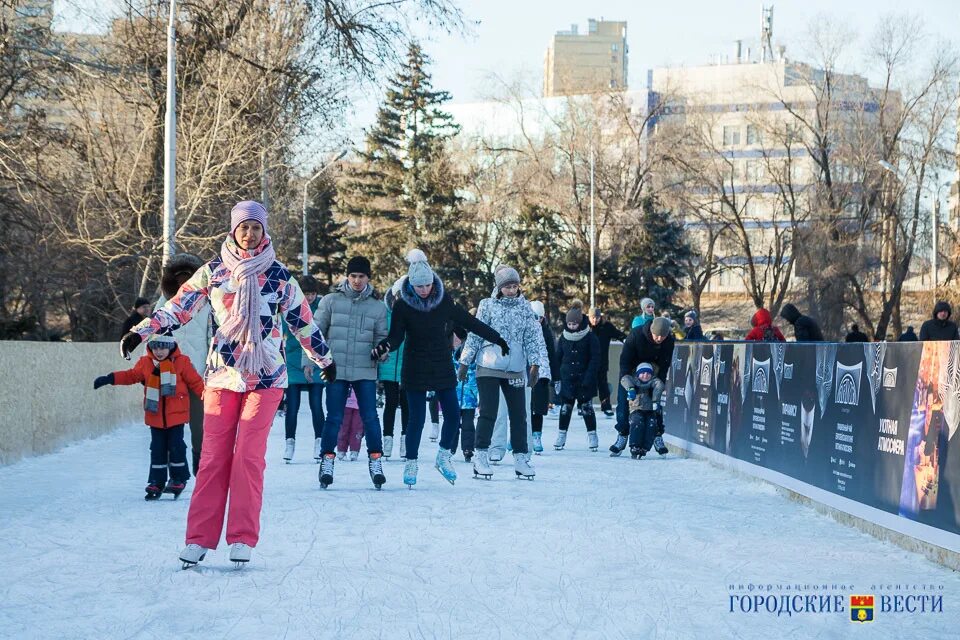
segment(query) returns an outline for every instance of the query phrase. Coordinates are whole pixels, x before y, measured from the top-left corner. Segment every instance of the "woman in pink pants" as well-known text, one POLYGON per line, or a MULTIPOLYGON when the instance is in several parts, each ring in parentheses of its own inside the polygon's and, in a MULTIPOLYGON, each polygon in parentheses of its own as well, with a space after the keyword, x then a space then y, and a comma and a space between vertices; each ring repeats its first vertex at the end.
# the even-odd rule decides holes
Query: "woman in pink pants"
POLYGON ((141 341, 156 333, 167 334, 185 324, 207 301, 211 306, 214 337, 206 360, 204 402, 204 430, 200 467, 188 514, 185 549, 179 555, 185 569, 200 562, 208 550, 218 547, 226 514, 226 542, 231 545, 230 561, 247 563, 259 537, 267 436, 288 379, 282 348, 281 318, 298 339, 307 355, 322 369, 322 378, 333 382, 336 370, 323 335, 312 321, 312 314, 301 289, 286 267, 276 261, 272 243, 267 231, 267 212, 259 202, 243 201, 232 208, 230 233, 222 244, 219 256, 204 265, 179 289, 178 294, 122 338, 120 351, 126 359, 141 341))

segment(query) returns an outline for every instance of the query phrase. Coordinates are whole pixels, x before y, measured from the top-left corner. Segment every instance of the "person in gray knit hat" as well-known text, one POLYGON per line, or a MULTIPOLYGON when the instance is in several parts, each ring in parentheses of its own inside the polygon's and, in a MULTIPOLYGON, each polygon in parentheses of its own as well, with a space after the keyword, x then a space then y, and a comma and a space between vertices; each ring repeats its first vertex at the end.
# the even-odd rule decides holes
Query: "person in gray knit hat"
POLYGON ((458 376, 461 381, 466 380, 469 365, 477 363, 476 375, 479 398, 479 415, 477 420, 476 449, 473 461, 475 476, 489 478, 494 474, 489 462, 489 451, 501 393, 505 399, 509 416, 510 436, 516 476, 531 479, 535 476, 528 451, 525 384, 534 387, 541 376, 550 379, 550 365, 540 324, 520 290, 520 277, 516 270, 507 266, 501 266, 494 272, 495 288, 490 297, 480 301, 476 318, 498 332, 509 345, 509 351, 501 355, 497 347, 482 340, 481 336, 471 333, 465 342, 459 362, 458 376))
POLYGON ((408 401, 408 421, 406 437, 406 461, 403 474, 403 483, 412 488, 417 483, 419 446, 426 415, 427 392, 434 392, 443 411, 443 422, 435 467, 451 485, 458 477, 452 465, 453 448, 460 429, 460 409, 456 392, 457 382, 451 363, 451 347, 448 335, 448 326, 458 326, 476 334, 502 352, 503 357, 510 356, 510 347, 497 331, 470 315, 466 309, 455 303, 441 280, 431 268, 424 253, 415 249, 406 254, 410 269, 397 288, 398 294, 393 306, 389 335, 372 350, 371 358, 378 360, 391 351, 396 351, 403 343, 404 349, 401 382, 408 401))

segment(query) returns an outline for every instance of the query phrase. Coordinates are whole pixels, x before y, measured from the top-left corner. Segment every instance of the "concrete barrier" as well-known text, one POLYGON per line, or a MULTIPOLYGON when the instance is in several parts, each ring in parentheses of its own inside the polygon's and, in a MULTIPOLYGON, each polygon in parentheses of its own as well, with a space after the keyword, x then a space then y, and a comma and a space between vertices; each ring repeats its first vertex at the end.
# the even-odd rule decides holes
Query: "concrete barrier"
POLYGON ((127 362, 120 357, 117 343, 63 343, 0 341, 0 369, 5 379, 0 388, 0 464, 8 464, 26 456, 49 453, 71 442, 104 434, 123 424, 143 421, 142 397, 143 393, 141 385, 106 387, 94 392, 92 384, 96 376, 131 367, 134 360, 127 362))

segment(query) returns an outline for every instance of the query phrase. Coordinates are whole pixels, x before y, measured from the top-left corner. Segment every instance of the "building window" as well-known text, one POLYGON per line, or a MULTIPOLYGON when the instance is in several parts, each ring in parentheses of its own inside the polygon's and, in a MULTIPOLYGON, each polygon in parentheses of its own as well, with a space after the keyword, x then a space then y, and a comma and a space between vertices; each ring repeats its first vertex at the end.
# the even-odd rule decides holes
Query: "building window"
POLYGON ((746 142, 747 145, 751 145, 760 144, 762 141, 759 129, 754 125, 747 125, 746 142))
POLYGON ((611 46, 611 51, 614 52, 618 51, 618 44, 616 43, 612 43, 611 46))
POLYGON ((740 127, 734 126, 723 126, 723 146, 735 146, 740 145, 740 138, 741 136, 740 127))

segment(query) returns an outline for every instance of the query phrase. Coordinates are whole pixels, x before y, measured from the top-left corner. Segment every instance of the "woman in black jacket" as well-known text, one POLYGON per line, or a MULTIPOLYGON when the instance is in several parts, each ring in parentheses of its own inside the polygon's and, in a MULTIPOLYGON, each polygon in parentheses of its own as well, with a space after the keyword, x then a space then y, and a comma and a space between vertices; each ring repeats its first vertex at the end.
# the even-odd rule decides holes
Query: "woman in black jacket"
POLYGON ((406 255, 409 266, 408 275, 402 279, 393 309, 389 335, 374 350, 372 356, 378 359, 395 350, 406 340, 401 375, 401 385, 407 397, 409 415, 406 439, 406 462, 402 481, 410 487, 416 484, 418 451, 426 415, 426 393, 434 391, 443 412, 440 446, 436 460, 436 468, 452 485, 457 477, 451 462, 452 450, 460 428, 460 411, 456 390, 457 382, 451 362, 451 351, 448 328, 452 326, 461 327, 500 347, 505 355, 509 353, 509 346, 498 333, 475 318, 450 298, 438 276, 432 271, 423 252, 415 248, 406 255))
POLYGON ((566 328, 559 339, 557 349, 560 368, 559 394, 561 405, 558 436, 554 448, 561 451, 565 446, 567 431, 571 420, 574 403, 578 404, 580 414, 583 418, 588 432, 588 445, 591 450, 596 451, 598 446, 597 423, 592 403, 592 399, 597 393, 597 372, 600 358, 598 337, 590 330, 589 325, 583 327, 583 315, 579 308, 574 307, 569 310, 566 316, 566 328))

